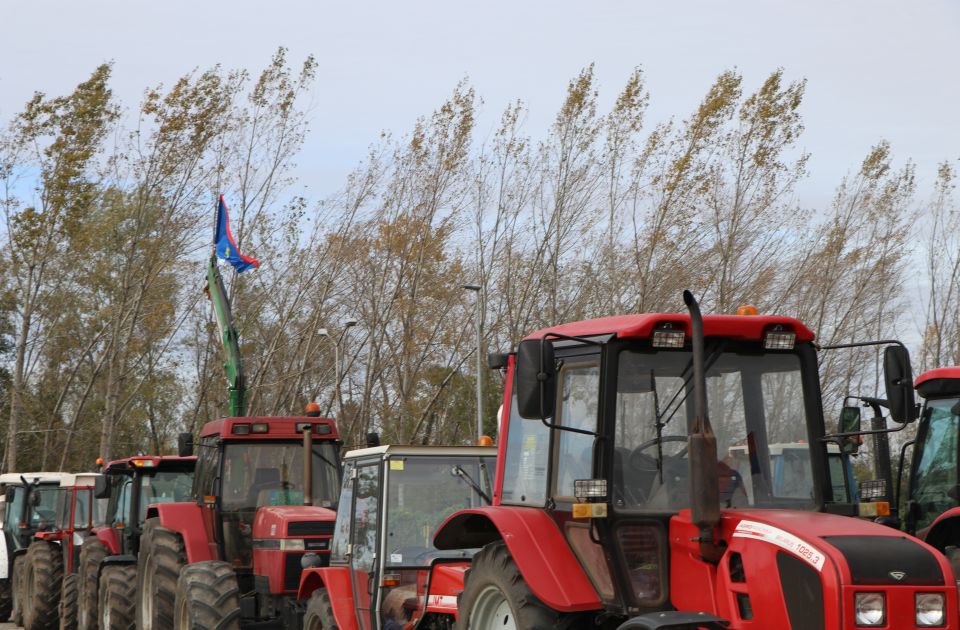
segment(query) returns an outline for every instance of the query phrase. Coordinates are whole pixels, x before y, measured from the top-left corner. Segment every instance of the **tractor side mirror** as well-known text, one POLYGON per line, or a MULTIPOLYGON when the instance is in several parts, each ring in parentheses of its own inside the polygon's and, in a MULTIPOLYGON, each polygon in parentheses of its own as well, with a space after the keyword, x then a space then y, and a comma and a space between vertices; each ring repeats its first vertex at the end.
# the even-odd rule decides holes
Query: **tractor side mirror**
MULTIPOLYGON (((861 409, 856 406, 844 406, 841 412, 838 430, 840 434, 861 433, 861 409)), ((862 437, 858 435, 852 435, 841 438, 841 449, 844 454, 856 454, 862 441, 862 437)))
POLYGON ((94 485, 94 496, 98 499, 107 499, 110 495, 110 491, 107 477, 103 476, 99 476, 95 478, 94 485))
POLYGON ((895 422, 906 423, 916 420, 918 414, 914 396, 913 381, 909 353, 904 347, 897 345, 891 345, 886 348, 884 355, 884 379, 886 387, 886 395, 891 417, 895 422))
POLYGON ((529 339, 521 342, 518 347, 516 359, 516 383, 518 411, 521 417, 527 419, 545 419, 553 416, 556 397, 556 367, 553 344, 543 339, 529 339))
POLYGON ((194 445, 193 434, 188 432, 183 432, 178 435, 178 455, 181 457, 188 457, 194 455, 194 445))

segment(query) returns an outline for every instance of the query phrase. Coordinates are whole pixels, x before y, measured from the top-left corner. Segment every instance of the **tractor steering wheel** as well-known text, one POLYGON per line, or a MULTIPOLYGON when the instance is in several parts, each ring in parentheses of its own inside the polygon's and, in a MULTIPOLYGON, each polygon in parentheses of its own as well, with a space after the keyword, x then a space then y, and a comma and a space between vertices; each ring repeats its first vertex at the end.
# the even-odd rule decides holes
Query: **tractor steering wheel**
POLYGON ((672 455, 664 455, 665 458, 669 457, 679 459, 685 456, 687 452, 687 436, 663 436, 651 439, 642 443, 635 448, 629 457, 629 463, 636 470, 649 473, 657 471, 656 459, 642 452, 658 444, 673 442, 682 443, 686 445, 676 453, 672 455))

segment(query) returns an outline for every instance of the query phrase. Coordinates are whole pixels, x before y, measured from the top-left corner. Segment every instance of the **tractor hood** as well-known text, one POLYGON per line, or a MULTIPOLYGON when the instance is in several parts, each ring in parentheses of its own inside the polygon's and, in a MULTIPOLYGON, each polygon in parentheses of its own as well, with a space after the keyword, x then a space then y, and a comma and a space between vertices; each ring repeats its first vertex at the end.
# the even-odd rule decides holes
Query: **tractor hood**
POLYGON ((671 600, 678 609, 710 611, 732 621, 752 621, 759 627, 803 628, 808 630, 855 628, 855 600, 857 592, 882 594, 885 608, 883 628, 917 628, 916 595, 927 593, 941 593, 945 603, 945 627, 958 628, 957 588, 947 559, 925 543, 888 527, 855 518, 820 513, 783 510, 723 510, 719 530, 726 549, 718 565, 707 564, 699 557, 699 544, 691 540, 698 532, 686 510, 671 520, 671 600), (684 588, 685 580, 698 573, 713 584, 713 590, 684 588))
POLYGON ((267 506, 258 508, 253 527, 253 536, 255 540, 261 539, 313 536, 332 536, 336 513, 332 510, 326 508, 310 506, 267 506))

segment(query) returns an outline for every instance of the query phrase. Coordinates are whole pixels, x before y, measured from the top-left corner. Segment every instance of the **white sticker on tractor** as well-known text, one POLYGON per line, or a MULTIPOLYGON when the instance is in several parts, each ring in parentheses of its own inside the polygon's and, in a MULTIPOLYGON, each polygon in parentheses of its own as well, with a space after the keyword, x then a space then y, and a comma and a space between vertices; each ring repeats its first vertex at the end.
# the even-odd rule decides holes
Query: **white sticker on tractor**
POLYGON ((796 555, 810 564, 820 572, 825 562, 824 555, 797 537, 776 527, 762 523, 742 519, 734 531, 733 537, 749 538, 768 542, 778 546, 796 555))

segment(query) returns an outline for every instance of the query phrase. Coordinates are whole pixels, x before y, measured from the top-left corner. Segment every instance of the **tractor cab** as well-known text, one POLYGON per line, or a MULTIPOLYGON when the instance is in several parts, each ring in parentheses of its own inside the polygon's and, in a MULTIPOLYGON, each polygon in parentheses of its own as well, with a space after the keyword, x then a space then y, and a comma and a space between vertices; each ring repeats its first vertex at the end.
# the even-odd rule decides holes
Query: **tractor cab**
POLYGON ((957 548, 960 544, 960 486, 958 480, 960 441, 960 367, 945 367, 926 371, 916 379, 916 390, 923 399, 923 407, 917 432, 906 491, 904 524, 907 531, 920 537, 952 558, 956 568, 960 569, 960 555, 957 548))
POLYGON ((496 449, 491 447, 398 446, 390 445, 351 451, 345 456, 343 485, 332 545, 330 567, 305 570, 300 587, 300 599, 310 598, 304 624, 305 628, 354 627, 364 630, 386 630, 415 627, 430 628, 451 628, 456 616, 456 596, 462 588, 464 574, 476 549, 440 550, 433 545, 432 534, 444 520, 456 511, 490 504, 496 449), (333 619, 321 617, 327 613, 324 601, 331 601, 333 619))
MULTIPOLYGON (((858 512, 842 467, 830 466, 829 436, 822 408, 814 333, 794 318, 754 314, 701 316, 696 300, 686 292, 689 313, 616 316, 546 328, 529 335, 513 353, 491 356, 491 367, 506 369, 504 409, 493 506, 457 512, 438 530, 434 542, 439 549, 479 547, 460 599, 459 622, 474 630, 596 624, 604 628, 726 627, 751 628, 957 627, 957 594, 950 565, 929 546, 876 523, 848 517, 858 512)), ((909 379, 889 379, 892 408, 910 391, 909 379)), ((909 361, 898 350, 890 354, 893 367, 909 370, 909 361)))

